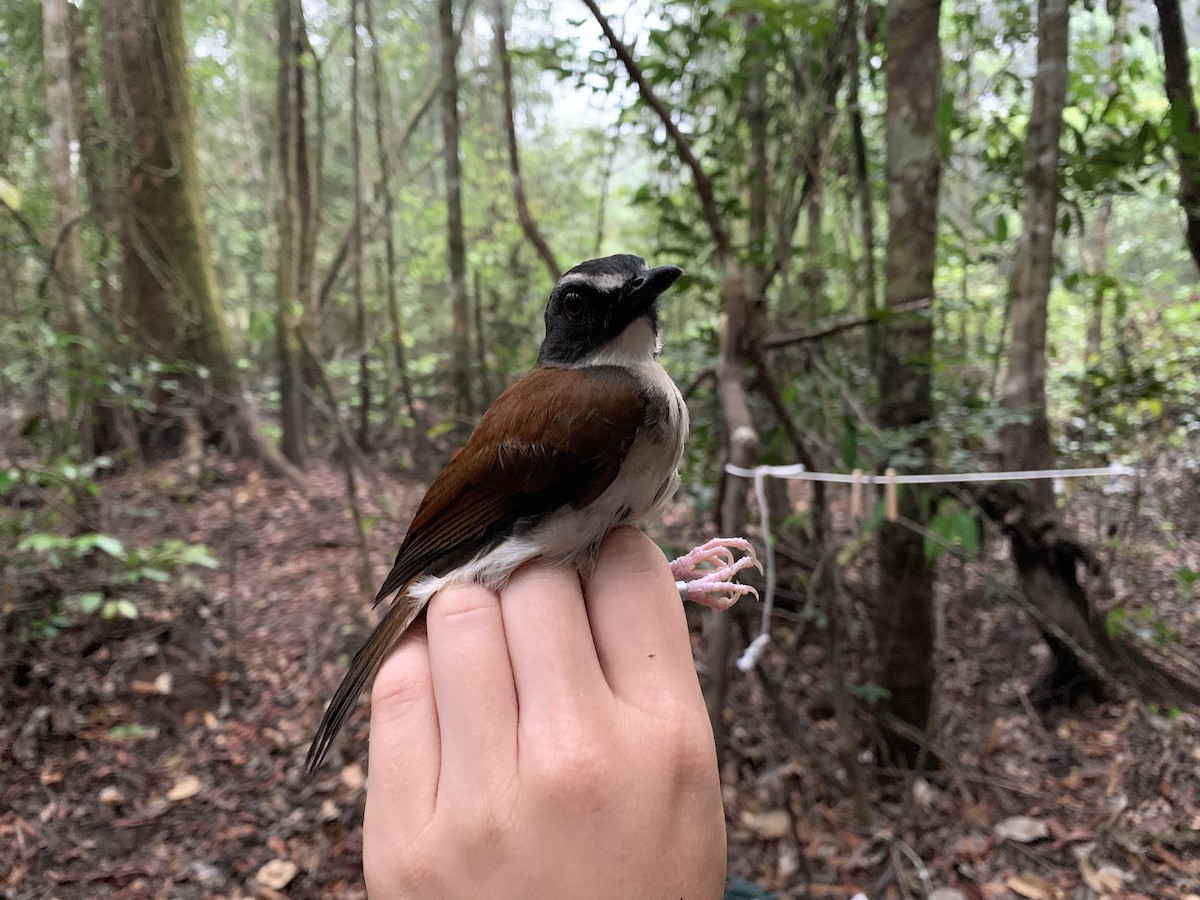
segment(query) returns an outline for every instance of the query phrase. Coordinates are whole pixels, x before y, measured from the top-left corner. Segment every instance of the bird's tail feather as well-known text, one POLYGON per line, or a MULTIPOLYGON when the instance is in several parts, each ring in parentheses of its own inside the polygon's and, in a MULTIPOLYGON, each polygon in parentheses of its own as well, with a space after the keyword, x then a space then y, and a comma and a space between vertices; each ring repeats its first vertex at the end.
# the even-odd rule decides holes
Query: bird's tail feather
POLYGON ((326 711, 307 754, 306 769, 311 772, 322 763, 338 733, 355 707, 360 694, 375 674, 394 645, 413 623, 425 605, 424 600, 418 600, 402 592, 396 599, 385 616, 376 627, 368 640, 356 654, 326 711))

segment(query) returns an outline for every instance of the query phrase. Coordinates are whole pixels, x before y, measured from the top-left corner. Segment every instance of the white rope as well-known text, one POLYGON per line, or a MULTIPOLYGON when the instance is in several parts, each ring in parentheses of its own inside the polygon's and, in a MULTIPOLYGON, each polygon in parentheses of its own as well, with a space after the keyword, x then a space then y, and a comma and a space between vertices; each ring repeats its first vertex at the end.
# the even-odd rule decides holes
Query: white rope
POLYGON ((765 543, 764 551, 766 559, 766 585, 761 617, 760 632, 735 663, 742 673, 747 673, 755 668, 762 656, 770 640, 770 625, 773 612, 776 577, 776 569, 773 536, 770 523, 770 510, 765 488, 765 473, 760 471, 754 474, 754 490, 760 513, 760 524, 765 543))
POLYGON ((773 536, 765 487, 765 477, 828 483, 893 484, 933 484, 995 482, 1092 477, 1110 477, 1139 475, 1138 469, 1115 463, 1108 467, 963 473, 935 473, 911 475, 897 475, 890 479, 867 473, 851 474, 810 472, 802 465, 775 466, 765 465, 748 469, 727 463, 724 471, 735 476, 753 479, 755 496, 759 507, 766 562, 766 582, 762 608, 760 631, 736 661, 737 669, 746 674, 756 667, 770 641, 770 627, 774 604, 776 584, 776 567, 773 536))
MULTIPOLYGON (((1019 481, 1045 479, 1138 475, 1138 469, 1120 464, 1114 464, 1106 467, 1051 470, 1033 470, 963 473, 934 473, 910 475, 896 475, 895 484, 923 484, 1019 481)), ((748 478, 756 478, 759 474, 793 480, 816 481, 830 483, 854 483, 856 476, 852 474, 813 472, 807 471, 802 465, 780 466, 760 466, 750 469, 727 464, 725 470, 731 475, 748 478)), ((867 473, 862 473, 858 478, 865 484, 885 484, 884 476, 867 473)))

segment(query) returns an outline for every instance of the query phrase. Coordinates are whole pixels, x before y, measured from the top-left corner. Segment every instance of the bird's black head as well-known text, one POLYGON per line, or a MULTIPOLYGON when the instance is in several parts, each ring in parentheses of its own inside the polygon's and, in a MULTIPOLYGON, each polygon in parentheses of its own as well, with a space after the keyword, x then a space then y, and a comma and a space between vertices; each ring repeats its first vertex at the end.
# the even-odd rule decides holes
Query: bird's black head
POLYGON ((649 269, 642 257, 621 254, 580 263, 562 276, 552 291, 545 312, 546 335, 539 354, 539 364, 569 366, 587 362, 591 358, 613 356, 612 362, 631 361, 644 354, 649 359, 657 350, 659 331, 657 300, 684 272, 677 266, 665 266, 649 269))

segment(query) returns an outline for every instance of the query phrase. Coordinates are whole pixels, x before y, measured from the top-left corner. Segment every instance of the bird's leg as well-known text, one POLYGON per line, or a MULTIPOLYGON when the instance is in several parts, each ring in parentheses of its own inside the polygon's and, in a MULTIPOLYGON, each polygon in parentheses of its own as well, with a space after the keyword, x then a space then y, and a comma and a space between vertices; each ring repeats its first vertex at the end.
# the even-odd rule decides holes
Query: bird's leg
POLYGON ((719 610, 729 609, 742 595, 750 594, 759 595, 755 588, 732 580, 736 574, 753 566, 761 572, 762 566, 749 542, 741 538, 714 538, 671 562, 670 566, 678 589, 685 598, 719 610), (712 568, 699 568, 708 563, 712 568), (735 551, 745 554, 737 557, 735 551))

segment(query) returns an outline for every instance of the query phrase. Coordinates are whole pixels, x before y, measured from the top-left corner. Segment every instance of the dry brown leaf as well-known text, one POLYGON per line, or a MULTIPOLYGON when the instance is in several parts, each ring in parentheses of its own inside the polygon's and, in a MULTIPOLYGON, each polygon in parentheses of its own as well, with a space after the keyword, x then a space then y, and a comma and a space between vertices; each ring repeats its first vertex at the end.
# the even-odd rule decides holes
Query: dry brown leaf
POLYGON ((1007 878, 1005 883, 1009 890, 1029 900, 1053 900, 1056 896, 1056 891, 1050 883, 1036 874, 1022 874, 1007 878))
POLYGON ((918 804, 923 811, 928 812, 932 810, 937 796, 937 791, 924 779, 919 777, 914 780, 912 788, 912 795, 914 802, 918 804))
POLYGON ((1106 864, 1097 869, 1085 858, 1079 858, 1078 863, 1080 872, 1083 879, 1089 888, 1100 894, 1111 895, 1119 893, 1122 889, 1126 881, 1132 879, 1129 875, 1113 865, 1106 864))
POLYGON ((355 762, 346 766, 341 770, 340 779, 343 785, 352 790, 358 790, 362 788, 365 782, 365 774, 361 766, 355 762))
POLYGON ((790 833, 790 818, 786 810, 771 810, 757 813, 744 812, 740 819, 740 824, 754 832, 760 838, 766 840, 777 840, 790 833))
POLYGON ((1079 827, 1073 827, 1069 829, 1056 819, 1051 818, 1046 821, 1055 841, 1061 844, 1093 840, 1094 834, 1090 829, 1079 827))
POLYGON ((167 799, 174 802, 188 799, 197 795, 200 791, 202 786, 200 780, 195 776, 188 775, 179 780, 166 794, 167 799))
POLYGON ((256 872, 255 879, 256 883, 272 890, 280 890, 287 886, 296 876, 299 870, 297 865, 289 860, 275 859, 266 863, 256 872))
POLYGON ((996 825, 995 832, 998 837, 1024 843, 1029 843, 1046 838, 1050 835, 1050 828, 1044 820, 1025 816, 1014 816, 1003 820, 996 825))

